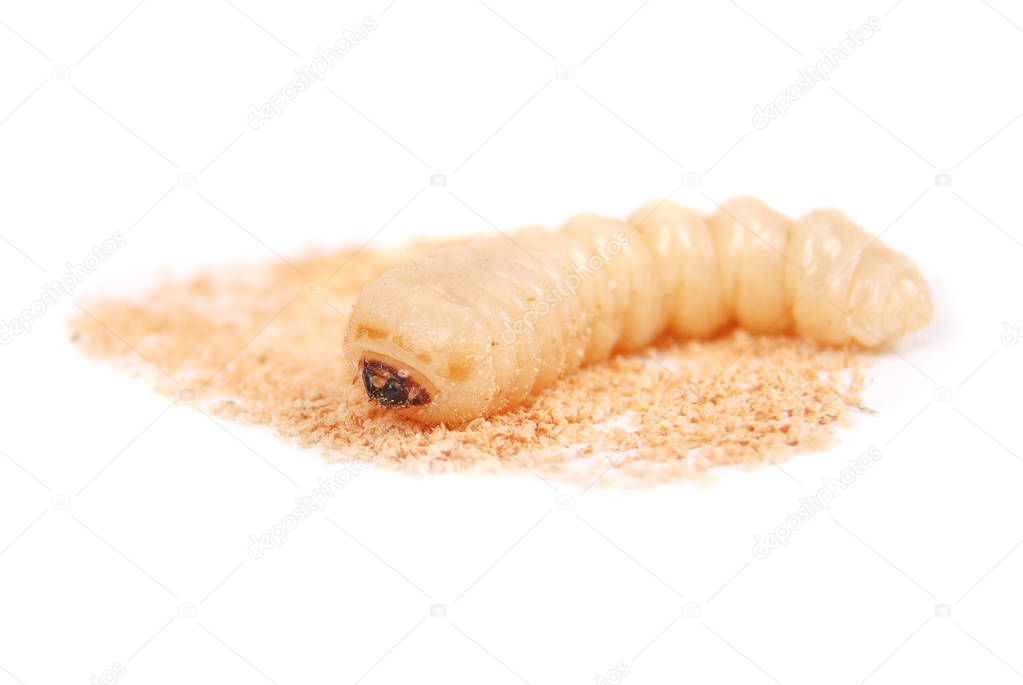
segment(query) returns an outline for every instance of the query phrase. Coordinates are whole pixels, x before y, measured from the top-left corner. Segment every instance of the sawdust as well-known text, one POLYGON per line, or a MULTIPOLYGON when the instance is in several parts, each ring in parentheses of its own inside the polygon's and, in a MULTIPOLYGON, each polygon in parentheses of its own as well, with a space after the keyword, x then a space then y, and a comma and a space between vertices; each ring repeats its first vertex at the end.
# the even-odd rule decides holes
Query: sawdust
POLYGON ((301 260, 207 271, 186 281, 168 282, 139 296, 85 302, 71 323, 72 337, 88 355, 111 361, 150 380, 158 391, 221 417, 267 426, 302 445, 321 449, 329 460, 358 459, 419 472, 477 469, 492 471, 527 469, 538 475, 558 474, 586 480, 617 475, 651 481, 697 476, 716 466, 769 464, 794 453, 824 449, 834 442, 836 426, 847 423, 851 409, 859 406, 863 377, 861 356, 854 350, 825 348, 793 338, 730 332, 711 341, 661 340, 639 355, 623 355, 580 370, 511 412, 458 427, 426 428, 400 419, 368 401, 340 355, 346 320, 362 283, 428 248, 422 244, 384 251, 350 250, 312 254, 301 260))

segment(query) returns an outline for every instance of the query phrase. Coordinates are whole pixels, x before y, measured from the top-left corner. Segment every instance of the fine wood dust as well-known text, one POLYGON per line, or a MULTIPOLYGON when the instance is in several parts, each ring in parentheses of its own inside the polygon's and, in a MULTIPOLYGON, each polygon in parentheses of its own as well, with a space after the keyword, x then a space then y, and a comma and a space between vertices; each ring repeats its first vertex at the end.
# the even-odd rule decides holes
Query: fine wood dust
POLYGON ((488 471, 528 469, 537 475, 560 474, 584 480, 616 475, 656 481, 704 474, 715 465, 766 465, 800 451, 820 450, 834 443, 836 426, 847 423, 851 409, 859 407, 863 380, 862 357, 853 349, 828 349, 791 337, 755 336, 736 330, 710 341, 661 340, 640 354, 624 355, 581 369, 511 412, 456 427, 425 427, 400 419, 368 401, 341 355, 345 323, 362 283, 436 245, 417 244, 387 251, 353 250, 314 253, 299 261, 211 270, 184 281, 168 282, 136 298, 109 298, 83 303, 71 323, 72 338, 86 353, 148 378, 158 391, 210 413, 248 423, 270 426, 301 445, 319 448, 330 461, 357 459, 419 472, 483 469, 488 471))

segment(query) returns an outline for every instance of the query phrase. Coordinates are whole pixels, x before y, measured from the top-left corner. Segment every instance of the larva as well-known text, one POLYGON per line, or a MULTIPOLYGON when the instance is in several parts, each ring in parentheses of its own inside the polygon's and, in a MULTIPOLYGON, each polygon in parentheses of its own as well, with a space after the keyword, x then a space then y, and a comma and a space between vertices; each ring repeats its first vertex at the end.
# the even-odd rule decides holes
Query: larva
POLYGON ((459 423, 507 410, 584 364, 601 361, 615 352, 640 349, 665 331, 681 337, 705 338, 734 323, 756 333, 794 333, 825 344, 884 345, 927 324, 933 311, 928 286, 911 260, 879 243, 838 211, 820 209, 795 222, 753 198, 736 198, 709 217, 666 201, 647 204, 622 221, 594 215, 575 216, 556 232, 533 226, 507 235, 494 233, 442 248, 425 257, 389 271, 362 288, 345 334, 344 353, 371 400, 424 423, 459 423))

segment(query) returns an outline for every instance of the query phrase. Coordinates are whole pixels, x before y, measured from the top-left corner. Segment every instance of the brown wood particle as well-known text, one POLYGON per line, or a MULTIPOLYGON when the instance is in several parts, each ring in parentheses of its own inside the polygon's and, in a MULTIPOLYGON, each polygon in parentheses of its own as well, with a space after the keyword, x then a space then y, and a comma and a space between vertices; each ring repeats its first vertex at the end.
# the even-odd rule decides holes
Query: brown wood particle
POLYGON ((419 472, 463 470, 528 469, 538 475, 558 474, 587 480, 608 474, 660 480, 699 475, 714 466, 770 464, 795 452, 822 449, 833 443, 836 425, 847 422, 850 409, 859 406, 863 378, 861 357, 852 349, 825 349, 794 338, 750 335, 737 330, 710 341, 661 340, 642 354, 618 356, 574 373, 512 412, 456 427, 425 428, 400 419, 368 401, 340 355, 346 320, 361 284, 427 248, 422 244, 389 251, 344 251, 314 254, 300 261, 208 271, 184 283, 168 283, 134 299, 111 299, 82 303, 86 310, 71 321, 72 337, 88 355, 112 361, 151 379, 158 391, 193 402, 209 413, 271 427, 301 445, 319 447, 330 461, 357 458, 419 472))

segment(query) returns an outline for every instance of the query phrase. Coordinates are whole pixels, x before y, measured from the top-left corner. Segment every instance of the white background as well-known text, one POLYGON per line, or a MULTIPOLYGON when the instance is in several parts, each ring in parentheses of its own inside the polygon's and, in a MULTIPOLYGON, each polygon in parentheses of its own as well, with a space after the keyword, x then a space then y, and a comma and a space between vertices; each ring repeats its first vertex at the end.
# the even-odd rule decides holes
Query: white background
POLYGON ((1017 682, 1023 678, 1023 499, 1023 439, 1019 430, 1021 189, 1023 9, 1007 0, 836 2, 478 2, 273 3, 263 0, 0 3, 0 319, 13 320, 90 248, 120 230, 128 243, 75 289, 74 299, 110 289, 132 295, 161 267, 184 274, 203 266, 300 254, 307 248, 536 223, 555 225, 574 212, 594 210, 621 216, 656 195, 709 210, 732 194, 754 194, 792 215, 820 206, 836 206, 917 260, 934 286, 938 312, 929 329, 875 360, 866 402, 881 413, 858 415, 839 448, 752 472, 724 470, 711 482, 631 490, 600 483, 588 491, 526 475, 417 477, 369 469, 260 559, 248 557, 249 537, 270 530, 334 468, 262 430, 215 422, 75 353, 64 326, 75 307, 67 297, 0 349, 0 683, 140 683, 635 682, 1017 682), (256 130, 246 123, 250 112, 367 15, 378 27, 315 84, 256 130), (756 104, 765 105, 873 14, 883 27, 763 130, 751 124, 756 104), (882 450, 878 461, 764 559, 754 556, 755 536, 773 531, 812 493, 873 445, 882 450), (556 78, 559 65, 574 68, 574 78, 556 78))

